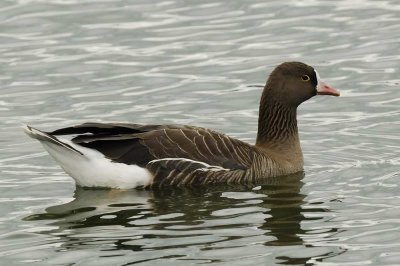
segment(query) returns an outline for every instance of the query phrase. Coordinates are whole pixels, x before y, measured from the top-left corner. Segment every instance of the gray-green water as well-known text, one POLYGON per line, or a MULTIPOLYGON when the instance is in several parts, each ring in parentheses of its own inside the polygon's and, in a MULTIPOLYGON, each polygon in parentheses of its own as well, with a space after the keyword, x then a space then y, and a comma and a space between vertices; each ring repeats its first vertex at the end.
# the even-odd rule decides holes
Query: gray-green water
POLYGON ((147 1, 9 0, 0 3, 0 265, 7 265, 218 265, 400 265, 400 199, 399 194, 400 166, 400 6, 398 1, 322 1, 316 0, 294 1, 174 1, 147 1), (326 81, 342 91, 342 97, 317 97, 302 105, 299 111, 300 132, 306 162, 304 178, 297 176, 259 187, 221 187, 164 191, 120 191, 76 189, 72 181, 35 142, 23 134, 19 124, 28 123, 44 130, 89 121, 129 121, 139 123, 180 123, 200 125, 216 129, 250 142, 254 141, 257 124, 258 99, 267 75, 275 65, 288 60, 300 60, 315 66, 326 81))

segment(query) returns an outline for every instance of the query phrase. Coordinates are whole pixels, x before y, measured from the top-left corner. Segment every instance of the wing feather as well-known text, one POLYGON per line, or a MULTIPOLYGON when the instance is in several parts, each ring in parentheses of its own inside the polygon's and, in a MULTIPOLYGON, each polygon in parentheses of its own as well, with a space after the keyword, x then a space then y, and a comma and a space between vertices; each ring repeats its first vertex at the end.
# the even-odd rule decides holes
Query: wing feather
MULTIPOLYGON (((222 169, 238 170, 242 171, 248 169, 252 163, 254 155, 254 149, 251 145, 212 130, 196 127, 177 125, 147 125, 116 123, 86 123, 84 124, 65 128, 50 132, 55 135, 75 135, 73 142, 80 145, 100 151, 107 157, 114 161, 127 164, 135 164, 153 169, 153 174, 167 178, 163 182, 170 183, 173 178, 171 173, 179 174, 181 182, 187 183, 187 173, 191 173, 192 177, 203 171, 200 169, 226 171, 222 169), (202 162, 208 165, 201 167, 202 162), (170 158, 180 159, 178 161, 172 160, 170 158)), ((189 182, 200 182, 202 178, 200 176, 189 182)))

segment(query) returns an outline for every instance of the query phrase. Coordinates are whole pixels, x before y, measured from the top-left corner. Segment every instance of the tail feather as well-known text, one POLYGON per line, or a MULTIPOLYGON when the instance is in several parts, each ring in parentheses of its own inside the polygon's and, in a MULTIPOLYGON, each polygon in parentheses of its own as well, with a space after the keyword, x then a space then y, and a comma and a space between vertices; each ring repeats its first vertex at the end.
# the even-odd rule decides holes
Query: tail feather
POLYGON ((50 133, 46 133, 26 125, 24 128, 26 133, 31 137, 40 141, 49 154, 58 162, 62 169, 74 179, 77 185, 85 187, 97 187, 120 188, 127 189, 142 186, 146 186, 151 183, 152 178, 152 174, 145 168, 140 167, 136 165, 130 165, 114 162, 107 158, 100 152, 96 150, 81 146, 68 140, 59 139, 50 133))
POLYGON ((63 147, 69 150, 77 153, 81 155, 83 155, 84 154, 70 145, 61 141, 57 138, 54 136, 34 128, 27 125, 24 125, 24 129, 26 134, 30 136, 30 137, 38 140, 42 142, 49 142, 63 147))

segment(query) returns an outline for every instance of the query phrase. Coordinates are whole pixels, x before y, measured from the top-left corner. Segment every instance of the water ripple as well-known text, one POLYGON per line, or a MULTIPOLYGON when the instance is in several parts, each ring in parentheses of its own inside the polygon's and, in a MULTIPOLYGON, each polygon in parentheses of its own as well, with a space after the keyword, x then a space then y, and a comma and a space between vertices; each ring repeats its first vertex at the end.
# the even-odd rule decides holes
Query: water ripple
POLYGON ((296 1, 227 1, 209 0, 200 2, 162 1, 84 1, 70 0, 48 1, 15 0, 0 2, 0 50, 1 54, 0 93, 0 169, 1 209, 3 216, 0 220, 0 264, 15 265, 30 263, 38 265, 70 264, 99 265, 163 264, 180 265, 195 264, 270 265, 396 265, 399 260, 399 207, 398 187, 400 175, 399 112, 399 3, 395 1, 345 0, 327 1, 314 0, 296 1), (29 123, 41 128, 50 129, 88 121, 130 121, 138 123, 185 123, 214 128, 251 142, 255 140, 259 98, 266 76, 276 64, 288 60, 301 60, 316 66, 323 79, 341 90, 343 96, 336 99, 316 97, 299 108, 299 123, 306 168, 304 179, 252 187, 166 191, 162 192, 130 191, 77 190, 73 196, 74 187, 70 178, 61 171, 38 146, 23 135, 20 124, 29 123))

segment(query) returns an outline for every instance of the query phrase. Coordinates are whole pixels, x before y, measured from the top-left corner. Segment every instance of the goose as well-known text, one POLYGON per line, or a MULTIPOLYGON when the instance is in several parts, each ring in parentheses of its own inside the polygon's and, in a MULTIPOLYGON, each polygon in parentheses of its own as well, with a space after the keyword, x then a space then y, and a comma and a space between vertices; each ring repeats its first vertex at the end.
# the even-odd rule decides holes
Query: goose
POLYGON ((104 123, 90 122, 60 129, 50 132, 45 132, 26 125, 25 132, 31 137, 39 141, 65 172, 73 178, 77 186, 125 189, 137 188, 154 189, 169 186, 177 187, 221 184, 239 184, 258 181, 263 179, 288 175, 303 171, 304 162, 299 137, 297 123, 297 107, 303 102, 316 95, 340 96, 339 91, 323 82, 315 68, 300 62, 284 62, 276 67, 271 73, 262 92, 259 109, 258 130, 255 144, 250 144, 207 128, 185 125, 150 125, 123 123, 104 123))

